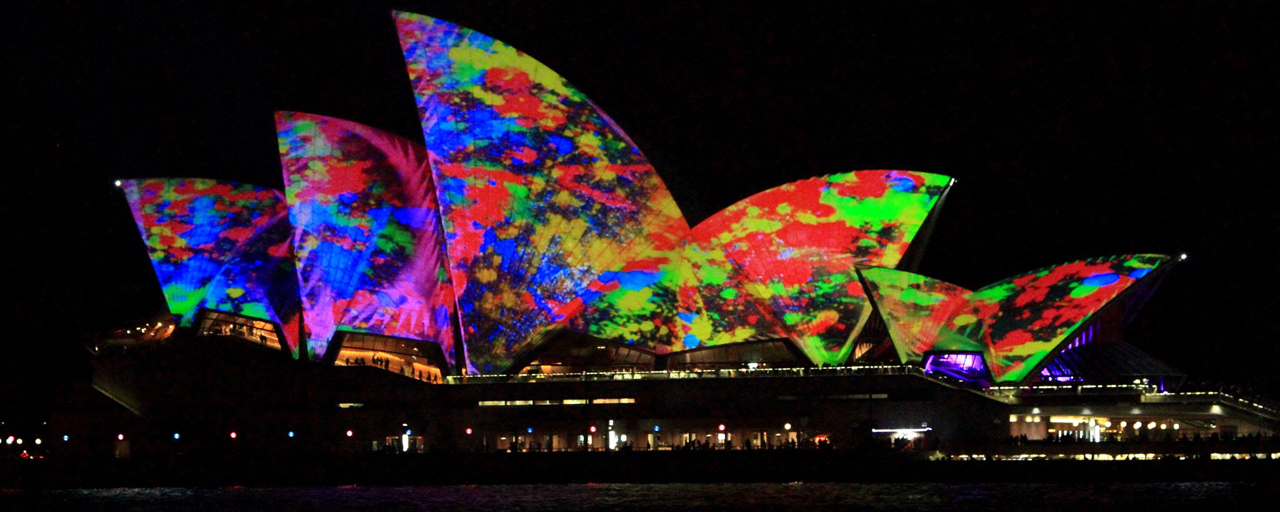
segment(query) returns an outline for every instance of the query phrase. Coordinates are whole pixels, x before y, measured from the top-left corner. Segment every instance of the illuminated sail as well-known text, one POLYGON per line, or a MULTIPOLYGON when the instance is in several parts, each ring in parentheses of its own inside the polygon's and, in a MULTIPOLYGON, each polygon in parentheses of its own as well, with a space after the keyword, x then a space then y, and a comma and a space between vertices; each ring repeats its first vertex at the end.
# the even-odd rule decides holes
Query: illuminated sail
POLYGON ((124 191, 171 313, 180 318, 179 325, 190 326, 199 308, 220 310, 284 324, 284 334, 291 350, 297 353, 296 324, 298 312, 297 286, 289 270, 293 256, 283 195, 278 191, 254 186, 207 179, 175 178, 121 180, 120 186, 124 191))
POLYGON ((433 181, 423 148, 400 137, 349 121, 315 115, 284 112, 277 114, 278 139, 297 256, 296 267, 311 358, 321 359, 335 330, 339 329, 429 341, 440 344, 447 358, 453 359, 451 323, 454 299, 448 279, 433 181))
POLYGON ((483 372, 501 371, 538 331, 572 319, 604 292, 592 285, 607 272, 618 272, 655 246, 671 247, 686 235, 687 225, 655 170, 619 127, 581 93, 549 68, 500 41, 454 24, 421 15, 397 11, 395 19, 422 122, 424 136, 440 191, 439 200, 470 363, 483 372))
POLYGON ((695 248, 693 267, 700 279, 700 291, 715 333, 711 343, 736 341, 761 336, 787 336, 793 338, 815 364, 843 364, 851 351, 853 342, 871 313, 854 266, 896 266, 952 180, 947 176, 889 169, 851 172, 803 180, 775 187, 742 200, 694 227, 690 242, 695 248))

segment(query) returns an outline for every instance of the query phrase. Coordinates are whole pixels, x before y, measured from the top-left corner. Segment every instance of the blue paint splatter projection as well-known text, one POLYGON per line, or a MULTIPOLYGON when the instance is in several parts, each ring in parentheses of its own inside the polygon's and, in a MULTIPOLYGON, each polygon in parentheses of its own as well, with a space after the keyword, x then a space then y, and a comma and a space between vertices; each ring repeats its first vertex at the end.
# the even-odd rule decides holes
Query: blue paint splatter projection
POLYGON ((151 261, 171 313, 179 318, 179 325, 190 326, 197 311, 202 308, 226 311, 282 324, 288 346, 296 357, 298 351, 297 328, 299 304, 296 283, 291 271, 293 254, 283 194, 279 191, 248 185, 205 179, 158 178, 154 179, 124 180, 120 182, 140 233, 147 247, 151 261))
POLYGON ((336 329, 437 342, 451 361, 453 357, 452 319, 454 298, 447 271, 434 187, 425 149, 402 138, 356 123, 317 115, 283 112, 277 114, 278 139, 297 256, 296 261, 310 358, 320 359, 336 329))

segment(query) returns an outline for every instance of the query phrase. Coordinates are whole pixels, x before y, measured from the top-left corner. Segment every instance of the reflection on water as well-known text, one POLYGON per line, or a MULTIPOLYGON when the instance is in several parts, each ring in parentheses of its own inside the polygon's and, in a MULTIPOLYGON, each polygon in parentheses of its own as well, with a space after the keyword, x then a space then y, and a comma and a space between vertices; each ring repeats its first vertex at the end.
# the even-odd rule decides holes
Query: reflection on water
POLYGON ((273 488, 135 488, 20 492, 0 490, 0 511, 30 510, 182 511, 199 510, 452 511, 534 511, 589 510, 648 511, 680 509, 693 510, 867 510, 871 511, 1062 510, 1243 510, 1257 506, 1262 500, 1276 497, 1277 489, 1266 484, 1224 483, 1088 484, 793 484, 623 484, 397 487, 273 488))

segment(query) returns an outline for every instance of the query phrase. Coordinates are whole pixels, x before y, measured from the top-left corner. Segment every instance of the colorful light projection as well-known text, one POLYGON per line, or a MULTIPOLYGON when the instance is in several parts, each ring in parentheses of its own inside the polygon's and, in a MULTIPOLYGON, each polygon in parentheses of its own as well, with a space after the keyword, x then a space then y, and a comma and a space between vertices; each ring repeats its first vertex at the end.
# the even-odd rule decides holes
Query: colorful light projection
POLYGON ((852 343, 870 315, 870 308, 855 271, 855 265, 896 266, 952 179, 944 175, 895 170, 871 170, 844 173, 798 181, 764 191, 725 209, 692 229, 690 258, 714 333, 708 344, 736 341, 762 335, 783 335, 793 337, 815 364, 843 364, 852 349, 852 343))
POLYGON ((1169 256, 1150 254, 1134 254, 1082 260, 1033 271, 991 284, 974 292, 972 297, 975 309, 984 320, 983 340, 988 364, 996 382, 1021 381, 1071 333, 1137 281, 1169 260, 1169 256))
POLYGON ((926 351, 981 351, 995 382, 1018 382, 1024 379, 1071 334, 1137 281, 1170 259, 1167 255, 1135 254, 1081 260, 1026 273, 997 282, 972 292, 957 286, 913 274, 887 269, 865 269, 861 271, 872 289, 873 296, 903 361, 920 361, 926 351))
POLYGON ((682 311, 701 311, 700 301, 689 305, 689 300, 699 300, 695 284, 689 278, 691 274, 681 245, 671 247, 655 247, 627 264, 618 271, 604 272, 590 288, 601 293, 581 314, 571 320, 570 326, 598 337, 621 340, 651 349, 658 353, 667 353, 684 348, 679 341, 690 335, 694 326, 680 317, 682 311))
POLYGON ((904 363, 919 363, 924 361, 925 353, 931 351, 981 352, 983 348, 979 341, 982 324, 972 311, 971 297, 972 291, 947 282, 908 272, 885 268, 867 268, 860 271, 866 281, 872 297, 889 331, 900 361, 904 363))
POLYGON ((190 326, 198 309, 205 308, 230 312, 283 324, 286 341, 296 357, 298 348, 296 336, 298 309, 297 289, 291 270, 293 253, 290 241, 286 207, 282 192, 249 185, 203 179, 158 178, 120 181, 171 313, 180 317, 179 325, 190 326))
POLYGON ((429 341, 440 344, 447 358, 453 359, 453 335, 450 325, 455 301, 446 271, 444 245, 433 182, 424 148, 402 138, 356 123, 317 115, 283 112, 276 116, 278 139, 296 251, 296 267, 311 359, 321 359, 336 329, 429 341))
MULTIPOLYGON (((439 200, 470 363, 485 373, 501 371, 538 330, 567 321, 609 290, 591 285, 651 280, 655 269, 634 264, 642 254, 676 246, 688 231, 687 225, 656 171, 623 132, 600 109, 548 67, 498 40, 456 25, 417 14, 396 12, 394 16, 422 122, 424 135, 439 189, 439 200), (615 281, 604 273, 619 272, 615 281), (648 274, 633 279, 623 274, 648 274)), ((622 309, 644 310, 628 307, 634 300, 622 300, 622 309)))

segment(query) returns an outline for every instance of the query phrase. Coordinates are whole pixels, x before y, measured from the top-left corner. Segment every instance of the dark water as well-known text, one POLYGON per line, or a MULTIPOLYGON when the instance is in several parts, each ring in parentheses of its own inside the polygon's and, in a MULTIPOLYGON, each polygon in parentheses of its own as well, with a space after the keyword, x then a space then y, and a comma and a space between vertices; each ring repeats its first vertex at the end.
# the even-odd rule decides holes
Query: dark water
POLYGON ((274 488, 136 488, 42 491, 0 490, 0 511, 53 510, 150 511, 259 510, 302 511, 533 511, 588 510, 647 511, 658 510, 793 510, 814 511, 841 510, 893 511, 1124 510, 1131 512, 1178 510, 1219 511, 1246 510, 1277 510, 1280 490, 1266 483, 1062 484, 823 484, 615 484, 399 487, 274 488))

